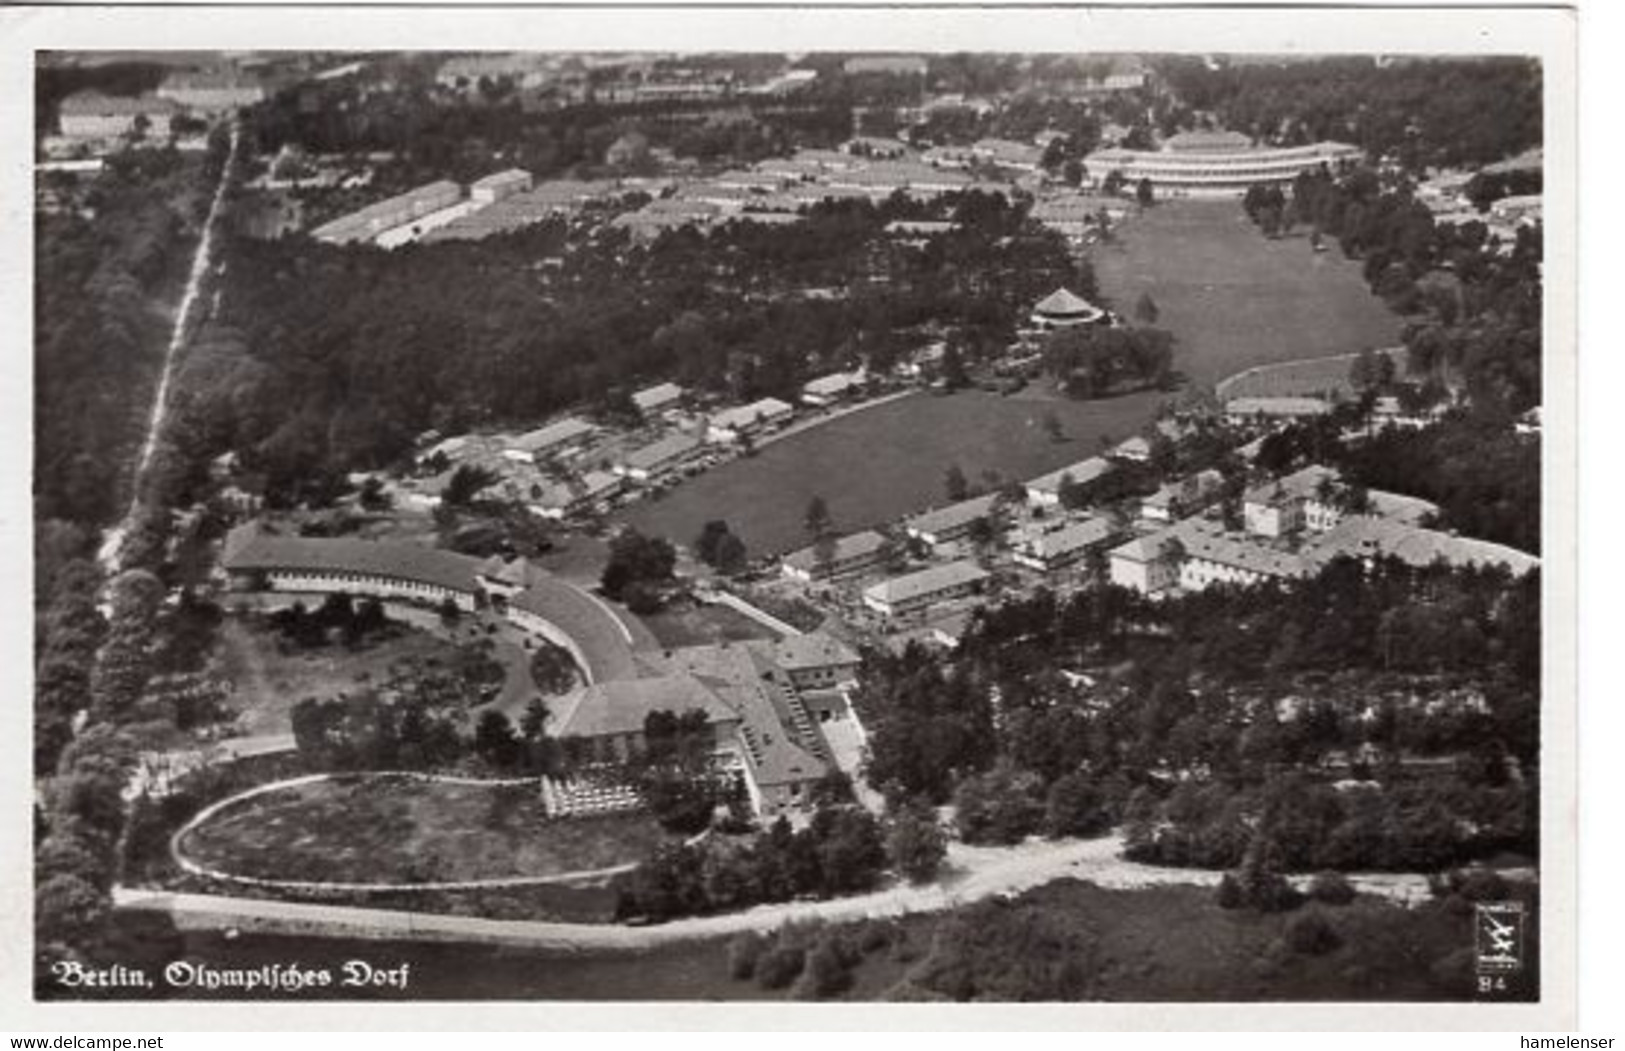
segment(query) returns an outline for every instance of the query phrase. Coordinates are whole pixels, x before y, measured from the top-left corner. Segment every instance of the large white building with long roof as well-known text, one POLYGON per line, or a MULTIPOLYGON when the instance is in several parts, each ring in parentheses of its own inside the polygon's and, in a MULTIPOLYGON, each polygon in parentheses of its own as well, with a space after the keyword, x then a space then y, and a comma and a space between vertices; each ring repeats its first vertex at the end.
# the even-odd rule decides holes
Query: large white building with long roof
POLYGON ((1164 196, 1239 196, 1254 184, 1285 184, 1293 182, 1300 174, 1357 160, 1363 155, 1359 148, 1345 143, 1327 142, 1291 147, 1256 147, 1244 136, 1221 133, 1189 133, 1171 138, 1161 150, 1103 149, 1083 158, 1091 185, 1099 188, 1113 171, 1131 185, 1148 178, 1155 192, 1164 196))

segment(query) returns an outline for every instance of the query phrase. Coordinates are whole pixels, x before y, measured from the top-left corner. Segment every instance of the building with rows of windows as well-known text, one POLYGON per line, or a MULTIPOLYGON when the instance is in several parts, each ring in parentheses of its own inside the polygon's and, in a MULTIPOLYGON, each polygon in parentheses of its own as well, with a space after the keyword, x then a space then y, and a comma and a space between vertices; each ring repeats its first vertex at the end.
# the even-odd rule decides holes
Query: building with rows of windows
POLYGON ((1190 133, 1172 138, 1160 150, 1104 149, 1083 158, 1091 185, 1099 188, 1114 171, 1131 186, 1147 178, 1159 196, 1239 196, 1254 184, 1288 184, 1301 174, 1326 166, 1332 169, 1363 156, 1358 147, 1333 141, 1293 147, 1255 147, 1243 136, 1226 133, 1190 133))

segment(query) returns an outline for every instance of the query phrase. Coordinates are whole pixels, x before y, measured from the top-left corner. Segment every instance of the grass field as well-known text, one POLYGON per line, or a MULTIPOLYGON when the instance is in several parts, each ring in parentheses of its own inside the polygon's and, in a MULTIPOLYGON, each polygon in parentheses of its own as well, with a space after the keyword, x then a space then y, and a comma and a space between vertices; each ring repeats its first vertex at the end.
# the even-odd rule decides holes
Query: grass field
MULTIPOLYGON (((945 397, 922 394, 859 411, 769 445, 756 456, 730 462, 626 513, 625 518, 639 528, 690 545, 707 519, 725 518, 755 557, 778 554, 806 543, 802 517, 812 496, 822 495, 842 531, 860 529, 944 502, 943 472, 955 463, 973 480, 989 469, 1020 481, 1098 453, 1102 436, 1121 440, 1144 428, 1166 396, 1152 392, 1088 403, 1047 397, 1035 388, 1009 399, 973 390, 945 397), (1040 423, 1048 410, 1061 417, 1069 441, 1055 444, 1045 436, 1040 423)), ((1266 239, 1248 222, 1237 201, 1181 201, 1162 204, 1124 227, 1117 244, 1096 247, 1093 258, 1102 290, 1123 310, 1131 310, 1141 292, 1149 292, 1160 308, 1159 324, 1177 335, 1176 367, 1195 382, 1209 384, 1248 367, 1393 345, 1401 322, 1366 290, 1358 265, 1336 251, 1313 253, 1304 238, 1266 239)))
POLYGON ((228 617, 222 623, 217 651, 223 675, 236 686, 231 703, 238 712, 237 731, 246 736, 289 732, 289 709, 306 697, 329 698, 387 678, 392 668, 408 658, 451 660, 458 652, 452 643, 419 630, 403 629, 399 634, 372 642, 355 651, 336 644, 312 650, 281 652, 277 634, 254 618, 228 617))
MULTIPOLYGON (((1258 367, 1230 377, 1216 392, 1221 400, 1249 397, 1322 396, 1353 397, 1354 388, 1350 381, 1350 370, 1359 355, 1352 354, 1258 367)), ((1404 365, 1403 353, 1390 353, 1397 372, 1402 372, 1404 365)))
POLYGON ((1345 259, 1337 248, 1316 254, 1309 246, 1306 234, 1269 241, 1247 218, 1237 201, 1184 200, 1162 203, 1124 226, 1116 243, 1095 246, 1090 257, 1101 288, 1119 310, 1129 313, 1142 293, 1149 293, 1159 309, 1158 324, 1177 336, 1176 367, 1196 382, 1210 384, 1252 366, 1352 352, 1397 344, 1402 321, 1368 291, 1357 262, 1345 259))
POLYGON ((690 546, 707 520, 723 517, 744 541, 752 558, 782 552, 807 544, 803 521, 808 503, 814 495, 823 495, 839 530, 852 531, 946 502, 943 475, 955 463, 974 481, 989 469, 1008 479, 1023 480, 1100 453, 1102 436, 1121 440, 1143 427, 1165 396, 1152 392, 1093 402, 998 396, 976 390, 945 396, 921 393, 850 415, 767 446, 754 456, 735 460, 690 481, 659 499, 634 506, 624 517, 639 528, 690 546), (1051 410, 1061 419, 1067 441, 1055 442, 1043 431, 1042 419, 1051 410))
POLYGON ((773 640, 779 637, 765 626, 729 607, 718 605, 699 605, 685 608, 668 608, 641 618, 663 648, 673 648, 757 639, 773 640))
POLYGON ((476 880, 548 875, 608 867, 638 860, 663 838, 652 817, 632 815, 548 821, 536 787, 472 785, 367 777, 294 786, 253 798, 224 811, 184 837, 183 853, 200 863, 235 875, 316 881, 401 883, 476 880))
MULTIPOLYGON (((1208 889, 1174 886, 1137 890, 1106 890, 1074 880, 1062 880, 1022 895, 1009 904, 990 902, 976 907, 986 919, 970 953, 938 951, 936 932, 956 915, 913 915, 892 926, 888 943, 863 955, 841 1000, 879 1000, 902 981, 942 994, 950 988, 994 998, 996 986, 1028 966, 1038 973, 1063 961, 1078 968, 1085 1000, 1110 1002, 1467 1001, 1474 998, 1470 960, 1473 937, 1472 911, 1432 901, 1412 910, 1372 898, 1324 911, 1341 944, 1320 955, 1292 951, 1281 942, 1292 916, 1220 911, 1208 889)), ((213 933, 172 934, 164 951, 162 938, 147 938, 148 952, 204 958, 217 966, 244 966, 295 959, 309 965, 334 965, 346 959, 379 957, 412 964, 411 999, 635 1000, 779 1000, 789 995, 728 976, 726 940, 684 942, 638 952, 553 952, 531 949, 396 943, 260 935, 246 931, 230 942, 213 933)), ((1526 995, 1536 989, 1533 972, 1514 976, 1526 995)), ((1524 958, 1533 964, 1540 957, 1533 933, 1524 958)), ((356 990, 330 990, 317 995, 354 998, 356 990)), ((382 989, 371 996, 401 999, 400 993, 382 989)))

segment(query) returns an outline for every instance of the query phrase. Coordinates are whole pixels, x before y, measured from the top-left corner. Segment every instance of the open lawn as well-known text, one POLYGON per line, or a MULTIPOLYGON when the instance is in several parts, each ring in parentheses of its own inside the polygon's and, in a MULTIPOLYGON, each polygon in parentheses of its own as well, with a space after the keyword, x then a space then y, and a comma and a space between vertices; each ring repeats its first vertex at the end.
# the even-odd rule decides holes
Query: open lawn
MULTIPOLYGON (((723 518, 745 542, 752 557, 779 554, 807 543, 802 517, 812 496, 823 495, 841 531, 864 528, 945 502, 942 473, 955 463, 974 481, 989 470, 1020 481, 1099 453, 1103 436, 1120 441, 1144 428, 1168 395, 1152 392, 1082 403, 1051 396, 1037 385, 1009 398, 971 390, 946 397, 920 393, 846 415, 768 445, 756 455, 729 462, 623 514, 636 527, 688 546, 708 519, 723 518), (1051 410, 1061 419, 1068 440, 1057 444, 1045 435, 1041 420, 1051 410)), ((1117 243, 1095 247, 1092 258, 1102 289, 1122 311, 1130 311, 1141 292, 1149 292, 1161 311, 1158 323, 1177 335, 1175 367, 1196 383, 1209 384, 1249 367, 1395 344, 1401 321, 1367 290, 1358 267, 1335 250, 1315 254, 1303 238, 1266 239, 1249 223, 1238 202, 1181 200, 1161 204, 1122 228, 1117 243)))
POLYGON ((1177 336, 1175 367, 1199 384, 1210 384, 1249 367, 1396 345, 1402 321, 1366 288, 1358 262, 1345 259, 1335 244, 1320 254, 1310 249, 1306 231, 1276 240, 1267 239, 1248 219, 1238 201, 1181 199, 1161 203, 1123 226, 1115 242, 1094 246, 1090 256, 1102 291, 1122 313, 1130 313, 1142 293, 1149 293, 1160 311, 1157 324, 1177 336))
POLYGON ((370 641, 354 651, 338 643, 307 651, 289 647, 284 653, 277 633, 256 617, 226 617, 221 626, 217 651, 223 675, 235 686, 231 704, 238 712, 236 728, 240 735, 251 736, 286 733, 290 731, 289 710, 306 697, 330 698, 388 678, 393 667, 409 658, 452 661, 458 652, 455 644, 426 632, 403 627, 391 637, 370 641))
POLYGON ((668 608, 641 618, 662 646, 667 649, 755 639, 773 640, 779 637, 764 625, 727 606, 717 605, 697 605, 683 608, 668 608))
POLYGON ((769 445, 753 456, 731 461, 655 499, 631 507, 623 517, 640 529, 691 546, 706 521, 721 517, 743 539, 752 558, 781 553, 808 544, 803 522, 807 505, 814 495, 824 496, 838 529, 850 532, 946 502, 943 473, 955 464, 974 482, 990 469, 1010 480, 1023 480, 1100 453, 1102 436, 1121 440, 1140 430, 1166 395, 1147 393, 1089 402, 1031 397, 1004 397, 972 389, 947 396, 922 392, 846 416, 769 445), (1066 441, 1056 442, 1047 435, 1041 422, 1051 410, 1062 422, 1066 441))
POLYGON ((548 820, 536 785, 507 786, 416 781, 397 777, 363 776, 288 787, 253 798, 226 809, 184 837, 181 849, 188 858, 231 874, 274 879, 368 883, 447 882, 550 875, 604 868, 632 862, 647 854, 664 835, 646 814, 548 820))

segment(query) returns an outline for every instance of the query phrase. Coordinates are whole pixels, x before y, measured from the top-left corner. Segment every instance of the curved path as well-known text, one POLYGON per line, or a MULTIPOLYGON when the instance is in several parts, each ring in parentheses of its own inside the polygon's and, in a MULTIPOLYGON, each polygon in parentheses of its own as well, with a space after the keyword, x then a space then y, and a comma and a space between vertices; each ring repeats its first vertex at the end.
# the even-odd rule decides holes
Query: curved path
MULTIPOLYGON (((575 951, 640 950, 681 941, 718 937, 749 930, 771 930, 793 920, 845 921, 944 910, 984 898, 1013 894, 1065 877, 1076 877, 1109 889, 1131 889, 1159 885, 1214 886, 1222 875, 1218 872, 1159 868, 1126 861, 1120 856, 1121 840, 1116 835, 1095 840, 1054 843, 1034 840, 1012 848, 972 847, 951 843, 946 875, 937 882, 923 887, 899 883, 868 894, 825 901, 776 904, 721 915, 687 918, 649 927, 533 921, 504 921, 471 917, 190 894, 140 888, 115 887, 114 902, 120 908, 167 912, 181 929, 238 929, 275 933, 390 940, 470 942, 575 951)), ((1357 890, 1409 904, 1427 898, 1426 877, 1409 874, 1351 875, 1357 890)))

